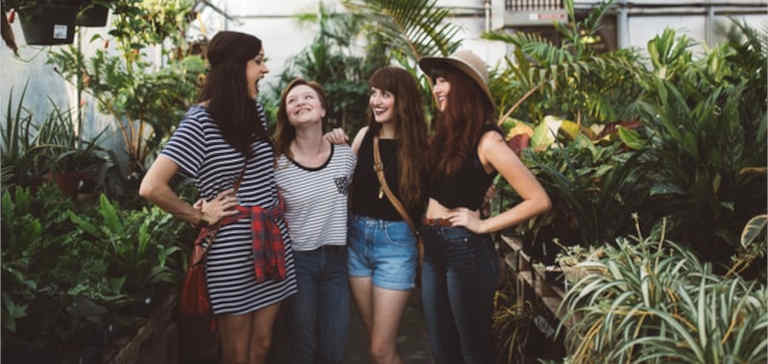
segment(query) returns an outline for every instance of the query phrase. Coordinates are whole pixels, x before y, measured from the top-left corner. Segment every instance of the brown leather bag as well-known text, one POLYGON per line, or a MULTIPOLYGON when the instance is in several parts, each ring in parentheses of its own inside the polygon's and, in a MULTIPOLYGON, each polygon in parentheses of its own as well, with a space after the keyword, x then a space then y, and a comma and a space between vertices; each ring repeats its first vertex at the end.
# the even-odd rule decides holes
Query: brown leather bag
MULTIPOLYGON (((373 140, 374 168, 382 190, 390 202, 409 226, 413 234, 417 237, 418 257, 418 261, 417 272, 420 272, 420 268, 423 260, 423 244, 421 236, 413 220, 409 215, 405 207, 394 194, 388 186, 384 173, 384 166, 380 155, 379 144, 379 140, 378 136, 374 136, 373 140)), ((417 283, 419 280, 417 277, 417 283)))
MULTIPOLYGON (((215 237, 222 224, 221 221, 210 227, 202 227, 201 230, 194 243, 193 251, 190 257, 190 263, 181 287, 179 298, 179 311, 182 316, 186 316, 192 318, 206 318, 210 319, 210 326, 211 330, 215 330, 215 322, 213 319, 212 307, 209 298, 205 276, 205 261, 208 251, 212 245, 215 237)), ((238 178, 233 185, 234 192, 237 193, 245 171, 246 166, 244 166, 238 178)))

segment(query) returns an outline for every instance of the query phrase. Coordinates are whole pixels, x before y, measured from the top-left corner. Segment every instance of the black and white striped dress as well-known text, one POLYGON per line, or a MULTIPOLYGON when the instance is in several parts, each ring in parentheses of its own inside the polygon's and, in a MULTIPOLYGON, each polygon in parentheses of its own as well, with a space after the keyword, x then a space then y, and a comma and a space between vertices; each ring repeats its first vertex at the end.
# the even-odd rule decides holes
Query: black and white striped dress
MULTIPOLYGON (((208 254, 206 267, 207 285, 214 314, 245 314, 283 300, 297 291, 291 242, 284 219, 277 221, 285 243, 286 280, 281 281, 269 281, 257 283, 254 278, 251 232, 248 218, 221 227, 208 254)), ((161 153, 176 162, 183 174, 194 178, 201 198, 209 199, 214 197, 221 191, 231 188, 244 166, 244 157, 225 141, 217 125, 204 107, 196 105, 191 107, 161 153)), ((251 156, 237 195, 238 203, 243 206, 259 206, 267 208, 277 205, 277 190, 274 171, 273 146, 266 140, 258 140, 251 145, 251 156)), ((258 105, 259 119, 266 128, 266 121, 263 108, 258 105)))

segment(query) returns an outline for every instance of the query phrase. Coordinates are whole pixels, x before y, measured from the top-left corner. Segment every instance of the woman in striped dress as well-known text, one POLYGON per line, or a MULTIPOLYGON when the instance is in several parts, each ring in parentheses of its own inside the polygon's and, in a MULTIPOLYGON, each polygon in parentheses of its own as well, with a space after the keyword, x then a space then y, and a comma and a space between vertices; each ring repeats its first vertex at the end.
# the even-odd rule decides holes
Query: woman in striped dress
POLYGON ((221 226, 209 251, 206 263, 206 275, 208 291, 220 336, 222 352, 221 363, 264 363, 270 344, 273 324, 281 301, 297 291, 290 240, 285 223, 279 210, 280 205, 274 175, 274 149, 267 135, 264 111, 256 101, 259 81, 268 72, 260 39, 240 32, 221 31, 211 40, 207 54, 210 66, 199 104, 191 107, 159 156, 148 171, 140 187, 140 195, 184 220, 203 227, 217 223, 221 226), (281 247, 278 240, 282 240, 282 246, 276 254, 281 274, 261 278, 255 273, 254 246, 281 247), (178 172, 193 178, 200 194, 201 201, 193 206, 179 198, 169 186, 169 180, 178 172), (253 221, 261 222, 265 228, 279 229, 279 234, 255 234, 251 227, 253 221), (234 185, 240 179, 239 189, 234 185))

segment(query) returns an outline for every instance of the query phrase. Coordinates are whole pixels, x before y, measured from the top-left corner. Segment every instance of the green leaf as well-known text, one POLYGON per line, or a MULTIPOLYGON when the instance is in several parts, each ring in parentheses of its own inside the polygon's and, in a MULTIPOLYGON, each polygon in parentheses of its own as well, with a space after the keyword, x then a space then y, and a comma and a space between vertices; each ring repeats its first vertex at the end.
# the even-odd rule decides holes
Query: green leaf
POLYGON ((71 211, 67 211, 70 221, 85 232, 92 236, 97 237, 101 236, 99 227, 98 227, 83 217, 79 216, 70 210, 71 211))
POLYGON ((121 234, 124 232, 124 228, 120 218, 117 211, 115 207, 104 194, 100 194, 100 203, 99 212, 102 216, 104 220, 103 223, 103 227, 113 234, 121 234))
POLYGON ((740 241, 742 247, 747 248, 753 243, 756 239, 761 238, 765 239, 765 235, 763 232, 768 224, 768 215, 758 215, 753 217, 748 221, 741 234, 740 241))
POLYGON ((641 150, 645 148, 647 141, 636 131, 621 126, 617 126, 617 130, 620 140, 630 148, 636 150, 641 150))

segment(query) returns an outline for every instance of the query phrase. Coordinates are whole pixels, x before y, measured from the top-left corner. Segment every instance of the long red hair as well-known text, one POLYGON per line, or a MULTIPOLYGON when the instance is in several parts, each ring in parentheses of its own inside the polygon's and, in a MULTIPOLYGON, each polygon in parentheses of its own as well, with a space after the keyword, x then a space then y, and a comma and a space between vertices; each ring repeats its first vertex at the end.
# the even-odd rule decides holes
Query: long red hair
POLYGON ((450 84, 450 90, 447 96, 446 110, 438 113, 432 123, 434 133, 431 140, 429 151, 430 166, 436 167, 436 171, 432 173, 432 181, 436 182, 439 177, 455 173, 467 159, 471 158, 483 133, 483 124, 494 122, 495 112, 493 105, 479 86, 470 78, 460 71, 450 68, 442 71, 438 71, 432 75, 433 78, 444 77, 450 84))

